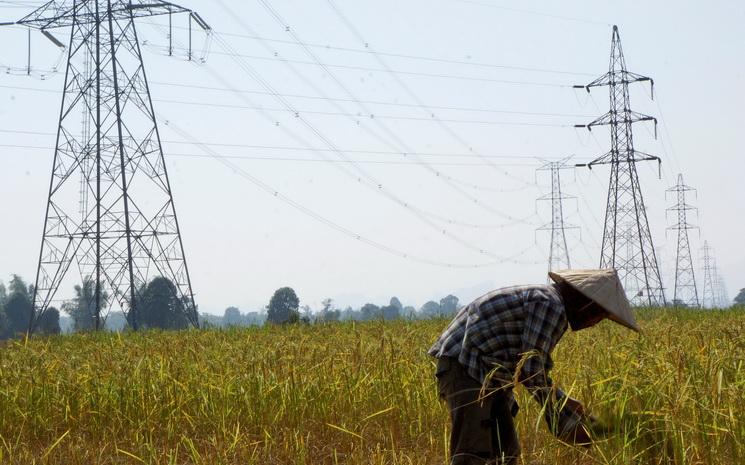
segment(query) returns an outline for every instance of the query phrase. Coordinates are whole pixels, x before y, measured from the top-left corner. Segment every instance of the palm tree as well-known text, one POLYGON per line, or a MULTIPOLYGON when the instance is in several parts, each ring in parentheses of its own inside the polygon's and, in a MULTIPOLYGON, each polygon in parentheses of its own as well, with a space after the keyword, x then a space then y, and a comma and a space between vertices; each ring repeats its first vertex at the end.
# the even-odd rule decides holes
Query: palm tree
MULTIPOLYGON (((87 276, 83 281, 82 285, 76 285, 74 288, 76 296, 71 302, 68 302, 63 305, 63 310, 69 314, 74 320, 74 330, 81 331, 96 329, 96 284, 94 280, 87 276)), ((100 298, 100 306, 101 314, 107 306, 108 294, 102 290, 100 298)), ((99 330, 103 325, 103 321, 99 321, 99 330)))

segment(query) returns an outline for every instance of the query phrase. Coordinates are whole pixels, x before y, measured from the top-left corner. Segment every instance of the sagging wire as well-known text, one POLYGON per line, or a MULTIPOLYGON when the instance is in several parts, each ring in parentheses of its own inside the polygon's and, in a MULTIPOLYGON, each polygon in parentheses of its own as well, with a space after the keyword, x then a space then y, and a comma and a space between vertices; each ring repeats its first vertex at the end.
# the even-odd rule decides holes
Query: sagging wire
MULTIPOLYGON (((292 36, 296 43, 304 49, 309 57, 326 73, 349 98, 367 113, 373 116, 373 114, 341 81, 309 48, 290 27, 274 8, 265 1, 259 1, 281 27, 292 36)), ((455 184, 465 185, 469 187, 479 189, 481 186, 472 182, 462 181, 448 174, 433 168, 425 162, 420 160, 421 165, 437 178, 446 183, 453 189, 477 205, 482 206, 481 201, 463 190, 455 184)), ((415 153, 401 138, 376 118, 372 119, 405 153, 410 154, 415 153)), ((391 143, 381 138, 365 127, 363 128, 383 143, 396 150, 391 143)), ((419 120, 433 121, 437 119, 436 114, 432 113, 426 117, 419 120)), ((501 192, 506 190, 488 186, 482 186, 493 192, 497 191, 501 192)), ((261 44, 271 53, 278 56, 278 53, 265 44, 261 44)), ((220 5, 228 12, 233 13, 221 0, 220 5)), ((307 78, 293 69, 297 75, 307 83, 307 78)), ((253 33, 251 28, 243 22, 239 21, 242 26, 253 33)), ((317 92, 323 94, 322 90, 314 87, 317 92)), ((358 119, 357 124, 361 125, 358 119)), ((519 190, 524 190, 522 186, 519 190)), ((526 123, 532 125, 534 123, 526 123)))
MULTIPOLYGON (((383 68, 389 72, 397 83, 421 109, 429 115, 434 114, 410 88, 405 82, 403 82, 397 74, 392 73, 386 62, 379 56, 364 38, 360 32, 341 11, 332 0, 326 0, 330 7, 343 23, 361 43, 367 44, 377 61, 383 68)), ((439 121, 439 126, 455 140, 462 145, 469 151, 478 155, 479 153, 459 135, 443 122, 439 121)), ((510 173, 495 166, 490 166, 496 171, 507 177, 524 185, 533 185, 533 183, 524 180, 510 173)), ((263 0, 258 0, 264 4, 267 3, 263 0)))
MULTIPOLYGON (((352 162, 352 165, 360 175, 352 174, 342 166, 336 166, 357 181, 362 183, 363 179, 366 186, 382 194, 388 199, 409 210, 430 226, 439 230, 446 235, 452 234, 431 223, 426 217, 433 218, 443 223, 472 227, 474 224, 450 219, 436 213, 416 207, 387 191, 381 182, 376 179, 352 162)), ((336 147, 331 141, 296 110, 293 105, 276 92, 271 85, 262 77, 247 63, 238 56, 234 56, 234 61, 253 79, 267 90, 282 104, 287 108, 288 113, 298 120, 313 133, 334 153, 342 159, 349 160, 345 153, 336 147)), ((492 209, 494 213, 510 221, 527 222, 511 215, 492 209)), ((233 50, 230 46, 220 35, 216 34, 216 41, 220 47, 227 51, 233 50)), ((308 147, 312 146, 281 125, 282 130, 288 133, 288 135, 308 147)), ((230 87, 223 77, 207 66, 208 71, 225 86, 230 87)), ((261 111, 262 116, 267 116, 272 123, 279 127, 278 122, 261 111)), ((251 103, 244 94, 240 96, 251 103)), ((463 242, 458 238, 453 236, 454 240, 463 242)))
MULTIPOLYGON (((351 174, 341 166, 336 166, 358 181, 365 180, 364 185, 383 195, 391 201, 410 211, 426 224, 445 235, 449 236, 457 242, 464 242, 460 238, 432 223, 427 217, 433 218, 443 223, 469 226, 469 223, 453 220, 433 212, 427 211, 402 200, 384 187, 383 183, 378 180, 360 167, 351 163, 358 174, 351 174)), ((313 133, 334 153, 341 159, 350 160, 348 156, 342 151, 329 139, 314 126, 287 101, 276 94, 276 99, 286 107, 290 113, 313 133)), ((271 92, 275 92, 273 87, 267 82, 246 62, 237 59, 236 63, 250 76, 258 83, 271 92)), ((506 219, 512 221, 522 222, 521 219, 491 208, 493 213, 506 219)), ((227 50, 231 50, 230 45, 221 38, 219 34, 216 34, 216 43, 227 50)), ((213 76, 227 86, 230 86, 221 76, 213 72, 213 76)), ((287 129, 281 126, 284 131, 297 140, 300 138, 287 129)), ((310 146, 311 145, 301 140, 302 145, 310 146)), ((266 116, 264 111, 259 113, 266 116)), ((274 121, 270 116, 270 121, 274 121)), ((208 70, 212 71, 208 66, 208 70)))
POLYGON ((535 264, 539 262, 522 262, 515 259, 534 249, 532 245, 508 257, 503 257, 490 262, 472 264, 454 263, 434 260, 424 257, 408 253, 373 240, 359 234, 330 220, 311 209, 306 207, 244 170, 239 166, 222 157, 208 147, 201 144, 190 136, 188 132, 184 131, 168 119, 164 119, 166 126, 170 128, 181 137, 214 159, 245 179, 274 197, 313 219, 343 234, 377 249, 398 257, 429 265, 448 268, 485 268, 507 263, 520 264, 535 264))
MULTIPOLYGON (((590 73, 522 66, 509 65, 479 62, 459 60, 437 57, 406 54, 391 52, 383 52, 377 51, 376 53, 382 56, 439 63, 461 65, 506 70, 579 76, 595 76, 595 73, 590 73)), ((297 42, 293 41, 260 36, 256 34, 251 34, 227 33, 223 31, 221 34, 226 37, 234 37, 295 46, 299 45, 297 42)), ((328 44, 311 43, 305 42, 306 46, 319 49, 365 54, 373 54, 366 45, 364 49, 328 44)), ((174 26, 174 28, 185 28, 182 26, 174 26)))
POLYGON ((0 71, 8 75, 19 76, 25 76, 41 80, 45 80, 49 77, 60 74, 59 71, 67 55, 67 47, 58 41, 46 31, 41 31, 43 35, 55 44, 59 50, 58 54, 52 65, 48 68, 36 68, 32 66, 32 28, 10 25, 6 27, 10 29, 18 29, 27 31, 27 62, 25 66, 16 66, 0 63, 0 71))
MULTIPOLYGON (((358 126, 386 145, 392 147, 389 141, 383 139, 364 124, 364 121, 372 121, 377 124, 394 140, 403 147, 402 152, 409 154, 416 153, 411 148, 407 147, 405 143, 380 122, 375 113, 365 108, 363 103, 352 94, 330 70, 328 65, 320 61, 288 27, 270 6, 264 4, 270 12, 284 29, 292 33, 298 45, 303 46, 310 57, 315 61, 310 64, 315 64, 321 67, 347 95, 349 99, 364 109, 366 114, 364 119, 359 115, 349 115, 352 121, 358 126)), ((440 171, 427 166, 426 162, 422 162, 422 166, 427 169, 439 179, 447 183, 474 204, 482 207, 482 202, 453 184, 459 184, 479 190, 487 190, 491 192, 509 192, 527 189, 523 185, 516 189, 504 189, 491 186, 482 186, 469 181, 463 181, 440 171)), ((291 65, 298 60, 287 60, 276 51, 264 43, 261 43, 270 54, 290 68, 296 76, 312 88, 338 109, 344 111, 332 100, 327 98, 322 90, 309 81, 304 74, 299 72, 291 65)), ((237 18, 233 11, 222 2, 219 4, 232 16, 237 18)), ((252 29, 242 21, 238 20, 243 27, 253 33, 252 29)), ((431 121, 432 115, 418 120, 431 121)), ((236 52, 235 55, 242 56, 236 52)))
MULTIPOLYGON (((238 155, 228 155, 215 152, 220 157, 227 160, 247 160, 270 161, 305 162, 336 162, 343 163, 343 160, 314 159, 300 158, 255 157, 238 155)), ((517 226, 522 224, 515 222, 510 222, 498 224, 474 224, 450 220, 443 218, 442 222, 448 222, 449 224, 477 229, 505 229, 517 226)), ((50 152, 54 152, 54 147, 50 146, 36 146, 24 144, 0 144, 0 147, 8 148, 36 150, 50 152)), ((169 150, 165 150, 166 158, 213 158, 209 155, 174 152, 169 150)), ((53 133, 47 133, 32 131, 22 131, 0 130, 0 132, 7 132, 47 136, 53 136, 53 133)), ((189 142, 170 140, 161 140, 165 144, 181 144, 193 147, 193 143, 189 142)), ((221 144, 212 144, 207 142, 197 141, 201 145, 207 147, 221 144)), ((377 161, 356 161, 359 163, 386 163, 377 161)), ((523 218, 526 220, 532 219, 536 214, 523 218)), ((400 164, 406 162, 391 162, 395 164, 400 164)))

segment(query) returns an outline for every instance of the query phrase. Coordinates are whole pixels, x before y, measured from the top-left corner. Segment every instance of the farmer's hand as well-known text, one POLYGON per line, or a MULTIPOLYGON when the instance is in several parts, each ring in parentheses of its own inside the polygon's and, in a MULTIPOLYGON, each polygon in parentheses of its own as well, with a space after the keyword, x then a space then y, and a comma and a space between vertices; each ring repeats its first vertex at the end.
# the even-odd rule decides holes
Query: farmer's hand
POLYGON ((592 444, 592 439, 589 434, 582 421, 575 425, 575 427, 563 433, 560 437, 561 440, 570 444, 586 447, 590 447, 592 444))
POLYGON ((585 410, 583 404, 578 400, 574 399, 570 397, 566 397, 565 404, 564 408, 568 409, 571 411, 575 412, 583 417, 585 414, 585 410))
POLYGON ((560 425, 561 434, 559 436, 560 439, 568 443, 588 447, 592 444, 592 440, 588 431, 585 425, 585 421, 592 422, 594 417, 587 415, 583 404, 579 401, 570 397, 565 397, 562 410, 575 413, 581 420, 572 425, 560 425))

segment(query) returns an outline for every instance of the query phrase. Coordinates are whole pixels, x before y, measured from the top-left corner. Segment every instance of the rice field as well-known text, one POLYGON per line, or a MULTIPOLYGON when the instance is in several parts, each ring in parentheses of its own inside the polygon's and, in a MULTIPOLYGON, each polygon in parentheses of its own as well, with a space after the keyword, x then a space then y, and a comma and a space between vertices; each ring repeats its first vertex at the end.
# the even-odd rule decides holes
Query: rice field
MULTIPOLYGON (((437 397, 432 361, 424 352, 447 324, 446 320, 327 325, 127 334, 85 334, 10 342, 0 346, 0 464, 442 464, 446 463, 448 413, 437 397)), ((645 333, 639 336, 607 322, 589 330, 567 334, 555 350, 553 379, 614 428, 589 451, 564 445, 551 438, 540 419, 537 406, 518 390, 521 411, 517 421, 522 443, 524 464, 630 464, 732 465, 745 463, 745 312, 645 311, 639 316, 645 333)))

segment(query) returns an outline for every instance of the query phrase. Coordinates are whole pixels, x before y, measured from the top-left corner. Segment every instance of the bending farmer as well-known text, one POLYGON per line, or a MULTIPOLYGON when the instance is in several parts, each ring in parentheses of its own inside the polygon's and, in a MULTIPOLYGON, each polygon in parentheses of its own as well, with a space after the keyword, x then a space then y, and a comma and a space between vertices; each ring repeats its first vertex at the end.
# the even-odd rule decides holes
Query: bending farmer
POLYGON ((545 410, 545 417, 550 430, 563 441, 588 446, 591 440, 583 424, 589 421, 580 402, 570 398, 554 386, 548 374, 553 365, 551 352, 568 327, 575 331, 594 326, 606 317, 635 331, 639 330, 615 269, 601 270, 571 270, 549 273, 554 284, 503 288, 490 292, 461 309, 428 353, 438 359, 436 374, 440 395, 448 404, 452 425, 450 440, 451 465, 516 464, 519 456, 519 444, 513 421, 518 409, 512 390, 515 380, 524 385, 545 410))

